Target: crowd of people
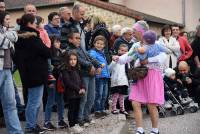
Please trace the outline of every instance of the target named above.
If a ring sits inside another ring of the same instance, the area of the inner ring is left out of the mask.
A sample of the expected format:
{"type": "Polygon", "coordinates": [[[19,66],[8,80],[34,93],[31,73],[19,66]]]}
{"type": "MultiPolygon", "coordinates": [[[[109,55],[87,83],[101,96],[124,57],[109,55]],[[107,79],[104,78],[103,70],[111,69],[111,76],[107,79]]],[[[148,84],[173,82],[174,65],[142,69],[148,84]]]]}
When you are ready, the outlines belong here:
{"type": "Polygon", "coordinates": [[[80,133],[84,131],[84,128],[95,122],[90,113],[94,112],[94,118],[100,118],[105,117],[109,114],[119,114],[129,115],[124,103],[127,95],[130,102],[132,104],[134,116],[136,123],[136,134],[144,134],[142,111],[141,105],[146,104],[151,118],[152,126],[151,134],[159,134],[158,125],[158,110],[157,106],[162,105],[167,108],[172,107],[172,102],[166,92],[169,90],[176,94],[181,104],[185,104],[193,100],[200,105],[200,59],[200,24],[197,28],[196,36],[193,42],[189,44],[187,38],[180,35],[180,28],[176,25],[167,25],[163,26],[159,38],[155,31],[150,30],[146,21],[142,20],[134,23],[132,27],[123,27],[118,24],[113,26],[111,33],[107,28],[105,21],[99,16],[89,16],[85,17],[86,8],[76,3],[71,10],[67,7],[61,7],[58,12],[50,12],[48,16],[48,24],[44,24],[44,16],[39,16],[36,7],[32,4],[27,4],[24,8],[24,14],[17,21],[15,28],[10,28],[10,15],[6,10],[4,2],[0,2],[0,98],[2,107],[0,110],[1,116],[4,116],[6,127],[9,134],[23,134],[19,119],[26,121],[25,126],[25,133],[43,133],[48,130],[56,130],[57,126],[61,129],[66,128],[70,128],[71,133],[80,133]],[[22,103],[12,75],[17,69],[21,77],[24,106],[22,103]],[[38,124],[39,110],[43,103],[44,115],[44,124],[38,124]],[[53,110],[58,113],[58,124],[55,126],[51,120],[53,110]],[[68,124],[64,118],[64,111],[67,106],[68,112],[68,124]],[[112,101],[110,112],[108,111],[109,99],[112,101]],[[119,107],[116,105],[119,99],[119,107]],[[171,85],[166,87],[166,84],[171,85]]]}

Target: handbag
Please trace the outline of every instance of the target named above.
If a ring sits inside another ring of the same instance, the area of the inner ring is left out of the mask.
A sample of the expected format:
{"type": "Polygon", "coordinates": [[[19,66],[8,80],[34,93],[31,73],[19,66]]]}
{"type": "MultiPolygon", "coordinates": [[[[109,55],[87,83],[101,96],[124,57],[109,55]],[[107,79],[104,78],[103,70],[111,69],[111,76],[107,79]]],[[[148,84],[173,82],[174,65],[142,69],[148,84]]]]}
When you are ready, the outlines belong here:
{"type": "Polygon", "coordinates": [[[148,68],[146,66],[142,66],[136,67],[130,66],[130,68],[128,70],[128,78],[131,80],[139,80],[143,79],[147,76],[148,72],[148,68]]]}

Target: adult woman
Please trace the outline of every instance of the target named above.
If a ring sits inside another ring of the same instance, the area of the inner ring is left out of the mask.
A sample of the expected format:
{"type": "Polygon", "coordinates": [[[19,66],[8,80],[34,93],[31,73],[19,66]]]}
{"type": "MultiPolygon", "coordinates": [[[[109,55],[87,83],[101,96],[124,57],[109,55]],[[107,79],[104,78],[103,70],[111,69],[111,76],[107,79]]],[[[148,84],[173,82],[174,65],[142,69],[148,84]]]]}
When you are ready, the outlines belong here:
{"type": "Polygon", "coordinates": [[[45,85],[47,81],[48,69],[47,59],[50,58],[50,51],[48,47],[44,44],[43,43],[39,36],[39,32],[36,30],[35,17],[30,14],[26,14],[21,17],[20,31],[19,31],[22,35],[28,33],[36,33],[30,37],[28,37],[20,38],[16,44],[15,62],[19,71],[23,86],[27,88],[28,90],[28,100],[25,113],[26,115],[26,130],[24,130],[28,133],[37,133],[44,132],[44,130],[42,129],[36,124],[40,105],[42,101],[43,91],[44,85],[45,85]]]}
{"type": "MultiPolygon", "coordinates": [[[[136,84],[132,85],[130,94],[129,95],[129,100],[131,100],[134,111],[134,115],[136,122],[137,131],[136,134],[144,134],[144,131],[142,121],[142,115],[141,104],[147,104],[151,119],[152,125],[152,129],[151,134],[159,134],[158,127],[158,111],[156,107],[158,105],[160,105],[164,103],[164,89],[162,81],[161,70],[160,72],[159,65],[161,65],[164,61],[166,56],[165,53],[160,53],[159,55],[151,58],[148,58],[148,60],[141,61],[141,64],[145,64],[149,67],[147,76],[143,79],[142,80],[138,80],[136,84]]],[[[135,48],[142,45],[144,41],[143,40],[143,36],[144,32],[148,30],[149,28],[148,24],[144,21],[139,21],[133,26],[134,36],[138,42],[133,45],[127,54],[125,54],[119,57],[114,55],[113,60],[114,60],[122,64],[124,64],[128,62],[131,62],[134,58],[134,52],[135,48]]]]}
{"type": "Polygon", "coordinates": [[[167,59],[165,63],[166,67],[169,68],[175,68],[177,65],[178,60],[181,53],[180,52],[180,46],[177,40],[173,37],[172,36],[172,31],[170,26],[168,25],[166,25],[162,28],[161,33],[162,36],[159,40],[159,42],[163,44],[166,47],[167,51],[167,59]]]}
{"type": "Polygon", "coordinates": [[[17,115],[16,103],[15,98],[15,93],[14,89],[13,80],[11,72],[12,64],[12,59],[11,55],[13,55],[14,46],[13,43],[17,41],[18,37],[16,33],[16,32],[8,30],[10,21],[10,15],[6,12],[1,10],[0,15],[0,62],[0,98],[4,115],[4,117],[7,129],[9,134],[18,133],[18,134],[22,134],[23,133],[20,125],[19,119],[17,115]]]}
{"type": "Polygon", "coordinates": [[[97,16],[92,16],[91,21],[91,25],[92,29],[90,35],[86,34],[86,35],[90,37],[86,37],[88,38],[88,42],[86,42],[86,45],[88,45],[90,49],[92,48],[94,43],[93,43],[96,36],[101,35],[105,37],[106,39],[106,41],[104,51],[106,58],[108,63],[110,63],[109,45],[110,35],[109,31],[107,30],[106,25],[104,21],[101,17],[97,16]]]}

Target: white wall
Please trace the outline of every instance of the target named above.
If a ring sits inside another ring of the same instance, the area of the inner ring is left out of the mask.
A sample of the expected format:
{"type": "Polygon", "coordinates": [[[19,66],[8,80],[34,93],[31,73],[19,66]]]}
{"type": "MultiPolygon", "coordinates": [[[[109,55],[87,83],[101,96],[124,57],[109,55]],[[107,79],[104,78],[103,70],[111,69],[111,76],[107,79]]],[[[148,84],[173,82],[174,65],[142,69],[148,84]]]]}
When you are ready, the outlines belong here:
{"type": "Polygon", "coordinates": [[[182,13],[182,0],[126,0],[126,3],[125,3],[127,7],[143,13],[144,13],[158,17],[169,20],[179,23],[181,23],[183,22],[182,13]]]}
{"type": "Polygon", "coordinates": [[[185,17],[186,21],[186,25],[185,30],[188,31],[194,31],[197,25],[200,24],[199,22],[200,14],[200,0],[186,0],[186,10],[185,10],[186,12],[185,17]]]}

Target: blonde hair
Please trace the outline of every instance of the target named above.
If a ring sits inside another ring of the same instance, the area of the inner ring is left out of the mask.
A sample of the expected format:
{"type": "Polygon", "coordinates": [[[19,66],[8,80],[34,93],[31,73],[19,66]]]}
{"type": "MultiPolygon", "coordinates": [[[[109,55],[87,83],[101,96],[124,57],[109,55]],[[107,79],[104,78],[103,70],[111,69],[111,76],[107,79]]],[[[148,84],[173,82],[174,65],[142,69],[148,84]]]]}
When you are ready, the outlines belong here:
{"type": "Polygon", "coordinates": [[[105,21],[101,18],[103,17],[97,16],[92,16],[91,19],[91,25],[92,23],[94,28],[99,24],[105,24],[105,21]]]}

